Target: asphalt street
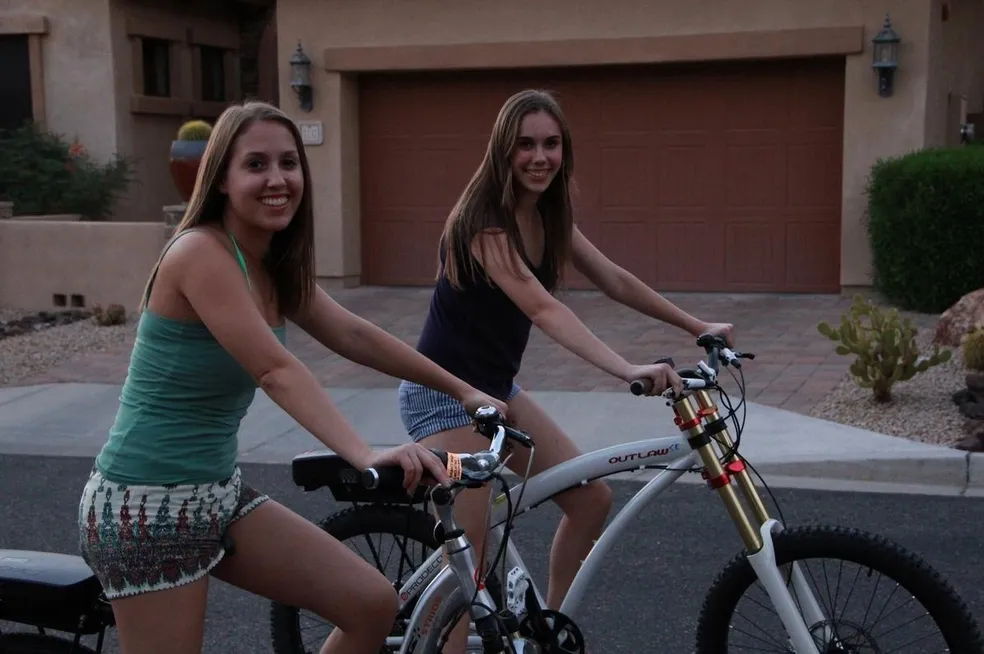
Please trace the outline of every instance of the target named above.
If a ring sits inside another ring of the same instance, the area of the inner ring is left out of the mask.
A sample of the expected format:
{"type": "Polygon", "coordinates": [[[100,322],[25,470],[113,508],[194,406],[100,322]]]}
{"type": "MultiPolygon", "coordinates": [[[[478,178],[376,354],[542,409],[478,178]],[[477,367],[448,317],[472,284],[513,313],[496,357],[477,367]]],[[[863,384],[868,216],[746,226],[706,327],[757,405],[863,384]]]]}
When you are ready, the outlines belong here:
{"type": "MultiPolygon", "coordinates": [[[[660,503],[646,510],[631,537],[619,545],[605,565],[582,624],[589,646],[611,654],[649,652],[682,653],[692,651],[694,623],[702,598],[716,574],[740,548],[739,540],[716,496],[700,485],[682,484],[664,494],[660,503]]],[[[975,614],[984,620],[984,570],[979,561],[984,532],[984,501],[966,498],[775,489],[775,493],[788,523],[831,522],[878,532],[925,556],[963,595],[975,614]]],[[[0,455],[0,548],[37,549],[76,553],[76,510],[81,488],[91,465],[91,459],[0,455]]],[[[215,581],[210,599],[204,653],[271,653],[267,601],[215,581]]],[[[287,466],[246,464],[242,470],[251,483],[309,519],[316,520],[337,509],[327,492],[305,493],[293,486],[287,466]]],[[[541,581],[549,545],[560,512],[552,505],[545,505],[516,523],[514,538],[541,581]]],[[[613,482],[618,510],[638,487],[637,482],[613,482]]],[[[115,637],[109,636],[106,652],[118,653],[115,637]]]]}

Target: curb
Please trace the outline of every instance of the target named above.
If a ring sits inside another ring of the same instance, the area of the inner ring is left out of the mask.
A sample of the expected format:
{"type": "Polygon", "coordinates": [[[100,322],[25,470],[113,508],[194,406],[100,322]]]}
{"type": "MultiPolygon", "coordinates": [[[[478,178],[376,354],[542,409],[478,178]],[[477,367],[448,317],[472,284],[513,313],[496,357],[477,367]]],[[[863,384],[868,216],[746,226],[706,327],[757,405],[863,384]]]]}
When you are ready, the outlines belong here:
{"type": "MultiPolygon", "coordinates": [[[[957,497],[984,497],[984,453],[973,453],[954,450],[954,455],[936,458],[872,459],[852,461],[829,461],[751,464],[755,468],[748,470],[757,487],[762,488],[762,477],[770,488],[789,488],[836,491],[932,495],[941,495],[957,497]]],[[[609,479],[646,483],[660,473],[658,469],[614,475],[609,479]]],[[[690,484],[704,484],[698,475],[682,475],[679,481],[690,484]]]]}

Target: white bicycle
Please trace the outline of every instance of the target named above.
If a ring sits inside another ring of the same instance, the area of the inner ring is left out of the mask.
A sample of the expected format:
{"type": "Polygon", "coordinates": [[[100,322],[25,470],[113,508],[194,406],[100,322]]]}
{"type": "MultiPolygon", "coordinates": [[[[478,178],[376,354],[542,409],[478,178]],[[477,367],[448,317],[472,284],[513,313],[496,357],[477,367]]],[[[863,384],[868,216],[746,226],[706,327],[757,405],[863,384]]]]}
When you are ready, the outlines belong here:
{"type": "MultiPolygon", "coordinates": [[[[458,619],[470,618],[469,650],[490,653],[584,653],[584,636],[575,622],[604,556],[625,536],[630,522],[685,472],[699,472],[720,497],[746,548],[722,569],[707,593],[696,622],[696,654],[722,654],[733,651],[770,651],[806,654],[917,652],[984,653],[982,636],[962,597],[924,559],[885,538],[859,530],[827,525],[787,528],[769,513],[748,472],[751,466],[738,452],[744,420],[739,423],[736,408],[718,383],[719,365],[739,370],[741,379],[732,374],[745,394],[740,360],[755,355],[733,352],[719,336],[703,335],[696,341],[708,356],[694,368],[677,368],[686,388],[680,396],[667,392],[681,435],[625,443],[590,452],[521,481],[510,488],[502,474],[512,446],[528,447],[535,456],[534,438],[505,424],[494,407],[484,407],[474,416],[477,431],[491,439],[489,450],[460,454],[437,451],[454,482],[451,489],[423,485],[411,499],[402,487],[403,471],[398,467],[358,472],[337,455],[316,451],[301,454],[291,463],[295,483],[309,491],[327,486],[338,500],[356,505],[329,517],[320,525],[339,540],[367,543],[378,568],[387,572],[379,547],[368,534],[391,535],[400,547],[394,586],[399,592],[400,613],[383,651],[404,654],[437,654],[458,619]],[[616,514],[584,560],[559,610],[549,610],[509,535],[514,519],[566,490],[596,478],[648,468],[662,469],[616,514]],[[473,547],[453,518],[454,498],[462,489],[499,481],[504,491],[491,497],[487,552],[494,554],[487,566],[478,567],[473,547]],[[887,578],[886,591],[902,600],[899,608],[873,608],[874,592],[841,589],[842,583],[869,581],[875,574],[887,578]],[[771,612],[778,622],[766,627],[744,624],[751,619],[737,605],[756,584],[764,588],[764,596],[748,608],[771,612]],[[830,560],[821,570],[836,569],[837,589],[812,591],[814,559],[830,560]],[[414,541],[428,550],[415,562],[407,541],[414,541]],[[845,617],[851,598],[859,601],[860,616],[845,617]],[[925,621],[938,634],[913,634],[925,621]],[[908,617],[901,613],[912,601],[923,605],[908,617]],[[723,415],[709,392],[717,390],[727,414],[723,415]],[[430,501],[437,511],[436,523],[424,505],[430,501]],[[729,434],[729,419],[734,426],[735,440],[729,434]]],[[[303,643],[304,617],[296,608],[274,603],[271,610],[272,637],[277,654],[316,653],[326,634],[303,643]]],[[[650,391],[638,380],[629,389],[638,396],[650,391]]]]}

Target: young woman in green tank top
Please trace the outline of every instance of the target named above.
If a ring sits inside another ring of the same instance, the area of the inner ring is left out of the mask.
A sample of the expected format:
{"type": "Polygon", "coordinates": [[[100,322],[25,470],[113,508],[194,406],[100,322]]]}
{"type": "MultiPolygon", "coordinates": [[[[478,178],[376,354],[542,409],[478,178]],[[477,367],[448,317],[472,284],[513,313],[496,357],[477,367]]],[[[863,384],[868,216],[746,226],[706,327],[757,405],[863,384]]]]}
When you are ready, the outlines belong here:
{"type": "Polygon", "coordinates": [[[359,469],[391,463],[403,465],[409,490],[426,472],[444,482],[447,478],[439,459],[415,442],[377,453],[357,435],[307,368],[284,346],[287,319],[342,356],[400,379],[408,379],[454,396],[471,411],[489,403],[505,413],[508,407],[453,376],[398,339],[342,308],[314,283],[312,184],[300,136],[293,122],[272,105],[250,102],[226,109],[214,127],[187,212],[148,279],[135,342],[116,420],[84,489],[79,507],[80,548],[112,601],[123,654],[188,654],[201,652],[209,576],[283,603],[311,610],[337,626],[321,650],[322,654],[377,652],[396,617],[396,593],[383,575],[319,528],[247,485],[236,463],[238,427],[258,387],[319,440],[359,469]],[[235,542],[235,556],[224,558],[226,538],[235,542]]]}

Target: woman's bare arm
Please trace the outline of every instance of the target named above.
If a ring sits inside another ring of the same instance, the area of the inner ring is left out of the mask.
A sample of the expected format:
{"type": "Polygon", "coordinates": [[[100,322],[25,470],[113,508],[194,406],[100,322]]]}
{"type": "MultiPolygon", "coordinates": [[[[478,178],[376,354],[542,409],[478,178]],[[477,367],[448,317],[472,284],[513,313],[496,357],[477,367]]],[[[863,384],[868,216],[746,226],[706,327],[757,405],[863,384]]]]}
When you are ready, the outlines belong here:
{"type": "Polygon", "coordinates": [[[204,233],[186,235],[170,249],[165,258],[169,260],[167,268],[179,292],[184,296],[215,338],[252,377],[270,398],[314,436],[358,469],[365,469],[373,458],[373,449],[359,437],[306,366],[279,342],[257,307],[246,286],[241,270],[216,238],[204,233]]]}

